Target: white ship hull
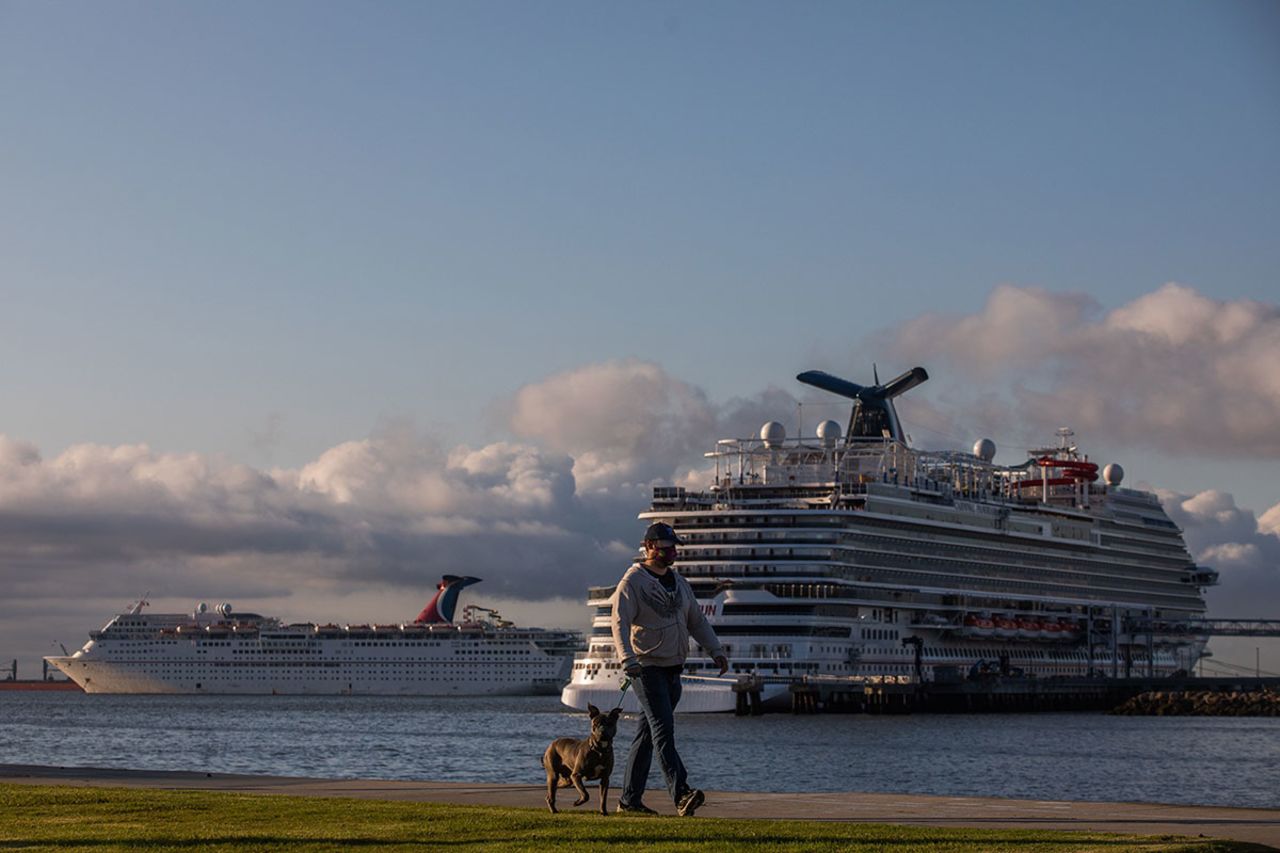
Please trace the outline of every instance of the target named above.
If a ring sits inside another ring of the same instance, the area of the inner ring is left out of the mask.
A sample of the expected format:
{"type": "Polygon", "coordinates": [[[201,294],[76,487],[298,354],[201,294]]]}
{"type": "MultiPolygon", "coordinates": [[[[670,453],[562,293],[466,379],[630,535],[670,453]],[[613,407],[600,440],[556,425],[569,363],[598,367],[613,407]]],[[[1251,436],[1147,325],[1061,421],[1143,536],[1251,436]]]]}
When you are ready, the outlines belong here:
{"type": "Polygon", "coordinates": [[[65,657],[47,659],[88,693],[119,694],[229,694],[252,695],[385,695],[408,696],[497,696],[556,695],[569,677],[569,659],[552,662],[539,673],[520,676],[484,677],[482,668],[478,674],[458,673],[448,676],[426,664],[417,678],[373,678],[352,675],[336,678],[316,678],[302,671],[281,673],[274,678],[228,668],[213,675],[192,671],[185,677],[160,677],[148,666],[65,657]]]}
{"type": "MultiPolygon", "coordinates": [[[[722,713],[735,711],[737,704],[737,693],[733,690],[738,679],[730,677],[702,676],[683,676],[682,681],[681,698],[676,709],[677,713],[722,713]]],[[[572,682],[561,691],[561,703],[578,710],[586,710],[589,703],[605,711],[619,705],[619,696],[622,696],[621,706],[625,712],[640,713],[640,707],[632,689],[621,695],[621,679],[613,674],[588,683],[572,682]]],[[[762,697],[768,704],[786,696],[789,688],[784,684],[765,685],[762,697]]]]}
{"type": "Polygon", "coordinates": [[[388,625],[284,624],[276,618],[235,612],[229,603],[212,610],[202,603],[192,614],[143,613],[144,600],[112,619],[74,654],[45,658],[88,693],[316,695],[475,696],[556,694],[570,677],[573,653],[583,647],[579,631],[521,628],[501,620],[496,612],[473,605],[464,610],[464,623],[452,623],[458,591],[479,579],[447,575],[437,588],[437,594],[413,623],[388,625]]]}

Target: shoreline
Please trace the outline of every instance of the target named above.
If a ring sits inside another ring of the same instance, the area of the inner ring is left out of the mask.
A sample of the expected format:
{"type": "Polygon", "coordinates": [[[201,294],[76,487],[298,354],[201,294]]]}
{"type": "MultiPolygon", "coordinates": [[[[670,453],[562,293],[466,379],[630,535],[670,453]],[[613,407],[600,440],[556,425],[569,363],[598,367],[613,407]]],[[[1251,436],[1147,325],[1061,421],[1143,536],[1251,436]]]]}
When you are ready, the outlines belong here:
{"type": "MultiPolygon", "coordinates": [[[[1013,828],[1107,832],[1140,835],[1206,836],[1280,847],[1280,809],[1269,809],[1080,801],[1055,801],[868,793],[760,793],[709,791],[699,818],[810,820],[980,828],[1013,828]]],[[[386,780],[327,779],[215,773],[0,764],[0,783],[86,787],[116,787],[216,791],[246,794],[350,798],[545,809],[545,786],[386,780]]],[[[674,814],[674,807],[655,789],[646,800],[663,814],[674,814]]],[[[610,805],[616,804],[617,788],[610,795],[610,805]]]]}

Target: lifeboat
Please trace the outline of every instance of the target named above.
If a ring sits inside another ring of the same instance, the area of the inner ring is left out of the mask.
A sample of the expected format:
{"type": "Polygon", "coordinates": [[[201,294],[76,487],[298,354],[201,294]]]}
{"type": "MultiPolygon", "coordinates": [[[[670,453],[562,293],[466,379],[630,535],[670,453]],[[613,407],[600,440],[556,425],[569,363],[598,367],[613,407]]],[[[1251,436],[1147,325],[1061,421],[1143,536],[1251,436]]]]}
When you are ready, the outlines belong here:
{"type": "Polygon", "coordinates": [[[962,636],[983,638],[992,636],[994,632],[994,624],[992,620],[988,618],[974,614],[970,614],[964,618],[960,633],[962,636]]]}
{"type": "Polygon", "coordinates": [[[1056,640],[1063,639],[1065,631],[1065,626],[1061,623],[1056,621],[1046,620],[1042,625],[1042,638],[1050,640],[1056,640]]]}
{"type": "Polygon", "coordinates": [[[994,617],[994,636],[1001,638],[1013,638],[1017,636],[1018,632],[1018,624],[1015,620],[1001,616],[994,617]]]}
{"type": "Polygon", "coordinates": [[[1014,620],[1017,627],[1017,637],[1027,639],[1039,639],[1041,635],[1041,624],[1037,621],[1025,617],[1014,620]]]}

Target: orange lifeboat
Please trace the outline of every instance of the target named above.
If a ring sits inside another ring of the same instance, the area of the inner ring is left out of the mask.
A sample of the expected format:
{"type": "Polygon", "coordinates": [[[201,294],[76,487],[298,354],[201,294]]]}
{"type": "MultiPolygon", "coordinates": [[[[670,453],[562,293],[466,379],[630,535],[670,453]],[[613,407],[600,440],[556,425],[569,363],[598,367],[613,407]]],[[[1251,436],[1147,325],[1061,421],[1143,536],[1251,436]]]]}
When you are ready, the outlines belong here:
{"type": "Polygon", "coordinates": [[[1001,616],[994,617],[994,636],[1002,638],[1012,638],[1018,635],[1018,624],[1015,620],[1001,616]]]}
{"type": "Polygon", "coordinates": [[[994,624],[991,619],[971,613],[964,618],[960,632],[962,636],[983,638],[992,636],[994,632],[994,624]]]}

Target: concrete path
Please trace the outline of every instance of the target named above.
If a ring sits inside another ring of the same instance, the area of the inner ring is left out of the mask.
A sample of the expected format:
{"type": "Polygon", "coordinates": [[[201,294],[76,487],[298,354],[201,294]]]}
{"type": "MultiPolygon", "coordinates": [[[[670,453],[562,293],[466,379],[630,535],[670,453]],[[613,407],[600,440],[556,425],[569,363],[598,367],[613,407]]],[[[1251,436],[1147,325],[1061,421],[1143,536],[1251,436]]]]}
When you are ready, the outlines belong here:
{"type": "MultiPolygon", "coordinates": [[[[1109,832],[1142,835],[1201,835],[1280,846],[1280,810],[1125,803],[1070,802],[861,793],[826,793],[820,794],[707,792],[707,803],[698,813],[699,817],[844,821],[955,827],[1022,828],[1109,832]]],[[[205,790],[247,793],[334,797],[544,808],[545,789],[541,786],[369,780],[337,780],[202,773],[50,767],[0,764],[0,782],[11,783],[205,790]]],[[[646,801],[664,813],[674,813],[674,808],[653,790],[646,801]]],[[[611,807],[616,801],[616,790],[610,795],[611,807]]]]}

